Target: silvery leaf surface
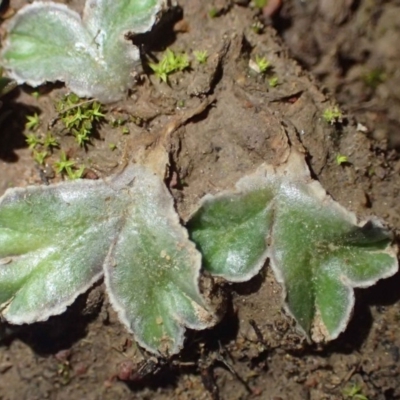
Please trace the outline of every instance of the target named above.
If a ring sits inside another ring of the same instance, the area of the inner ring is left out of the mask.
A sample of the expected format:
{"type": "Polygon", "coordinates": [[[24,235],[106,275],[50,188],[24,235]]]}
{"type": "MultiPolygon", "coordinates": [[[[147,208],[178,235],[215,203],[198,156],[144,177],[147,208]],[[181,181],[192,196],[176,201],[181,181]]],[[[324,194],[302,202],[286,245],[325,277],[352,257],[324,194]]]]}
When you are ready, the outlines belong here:
{"type": "Polygon", "coordinates": [[[391,234],[376,220],[359,223],[354,215],[329,197],[318,181],[312,180],[302,155],[293,150],[288,162],[278,167],[262,164],[256,172],[242,178],[236,185],[236,190],[213,196],[206,196],[188,223],[189,234],[202,253],[206,270],[231,281],[244,281],[254,276],[268,259],[278,281],[282,284],[285,295],[285,307],[296,320],[300,329],[316,341],[334,340],[347,326],[354,304],[354,288],[371,286],[381,279],[393,275],[398,269],[396,250],[391,244],[391,234]]]}
{"type": "Polygon", "coordinates": [[[174,210],[172,197],[163,183],[156,175],[147,172],[146,167],[136,167],[132,189],[130,195],[133,206],[121,221],[119,236],[112,245],[105,264],[105,279],[111,302],[122,320],[135,334],[137,340],[146,348],[153,352],[157,349],[162,354],[166,355],[178,352],[183,342],[184,326],[194,329],[203,329],[214,324],[216,319],[200,293],[198,283],[201,265],[201,255],[195,248],[194,244],[189,241],[186,229],[181,226],[177,215],[174,210]]]}
{"type": "Polygon", "coordinates": [[[137,341],[152,353],[168,355],[176,353],[183,344],[185,327],[202,329],[216,323],[216,318],[199,290],[200,255],[190,241],[175,212],[172,199],[162,180],[146,167],[131,164],[120,174],[105,180],[81,180],[47,186],[29,187],[25,189],[9,189],[0,200],[0,307],[2,317],[14,324],[30,323],[46,319],[52,315],[62,313],[75,298],[86,290],[105,273],[108,294],[122,321],[134,334],[137,341]]]}
{"type": "Polygon", "coordinates": [[[46,319],[52,315],[62,313],[74,300],[79,294],[84,292],[97,280],[102,276],[102,265],[108,251],[110,241],[115,237],[121,204],[120,198],[116,207],[109,207],[109,199],[113,197],[114,191],[102,181],[75,181],[44,187],[35,187],[8,189],[0,201],[0,301],[3,318],[14,324],[30,323],[46,319]]]}
{"type": "Polygon", "coordinates": [[[246,281],[255,275],[265,263],[268,249],[267,238],[271,228],[273,212],[271,201],[273,197],[273,191],[269,188],[261,188],[257,190],[238,189],[237,193],[224,192],[215,196],[208,195],[202,200],[200,208],[191,218],[187,226],[192,240],[196,243],[203,256],[203,263],[206,270],[216,276],[220,276],[230,281],[237,282],[246,281]]]}
{"type": "Polygon", "coordinates": [[[165,0],[124,0],[120,1],[88,0],[82,17],[63,4],[38,1],[24,7],[10,20],[7,26],[8,33],[2,52],[2,62],[9,75],[19,83],[26,83],[35,86],[48,82],[63,81],[73,92],[82,97],[94,97],[105,103],[122,99],[133,81],[133,72],[140,62],[139,51],[125,35],[128,31],[135,33],[142,33],[151,29],[158,14],[165,5],[165,0]]]}

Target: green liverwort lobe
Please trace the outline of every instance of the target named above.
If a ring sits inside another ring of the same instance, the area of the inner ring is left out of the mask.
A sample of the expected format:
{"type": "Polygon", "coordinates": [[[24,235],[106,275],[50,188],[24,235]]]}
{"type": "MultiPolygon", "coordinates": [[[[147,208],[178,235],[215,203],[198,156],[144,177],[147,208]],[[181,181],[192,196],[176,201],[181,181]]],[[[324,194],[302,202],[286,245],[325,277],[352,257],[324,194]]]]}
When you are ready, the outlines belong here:
{"type": "Polygon", "coordinates": [[[158,15],[166,5],[167,0],[87,0],[82,17],[63,4],[38,1],[24,7],[8,23],[8,36],[4,44],[2,54],[2,63],[10,75],[19,83],[27,83],[35,87],[46,82],[62,81],[74,92],[81,97],[95,97],[104,102],[111,102],[121,99],[133,82],[133,70],[141,62],[138,48],[132,44],[127,35],[130,31],[135,34],[147,32],[152,28],[158,15]]]}
{"type": "Polygon", "coordinates": [[[278,281],[283,285],[287,310],[293,315],[302,331],[316,341],[335,339],[346,327],[354,305],[353,287],[371,287],[377,280],[393,275],[398,269],[396,250],[390,246],[392,236],[376,221],[358,224],[355,216],[330,198],[319,183],[311,179],[303,157],[294,150],[286,164],[276,167],[263,165],[253,174],[243,178],[236,184],[236,191],[205,197],[198,211],[194,213],[188,224],[191,236],[203,254],[205,268],[212,273],[233,281],[244,281],[254,276],[268,258],[278,281]]]}
{"type": "Polygon", "coordinates": [[[203,198],[201,208],[194,215],[188,225],[192,240],[196,242],[204,256],[203,263],[206,269],[214,275],[221,276],[230,281],[246,281],[256,274],[261,268],[265,262],[268,248],[266,239],[271,228],[273,212],[271,205],[273,193],[269,188],[261,188],[257,190],[238,184],[244,190],[239,193],[222,193],[214,197],[210,195],[203,198]]]}
{"type": "Polygon", "coordinates": [[[10,323],[21,324],[44,320],[53,315],[60,313],[105,273],[108,294],[121,319],[134,334],[140,344],[153,353],[168,355],[178,352],[183,342],[184,328],[202,329],[215,323],[216,319],[208,304],[199,291],[200,255],[188,238],[187,232],[179,223],[179,219],[174,210],[172,198],[161,179],[144,166],[130,165],[121,174],[102,181],[80,180],[42,187],[29,187],[25,189],[9,189],[0,200],[0,315],[10,323]]]}

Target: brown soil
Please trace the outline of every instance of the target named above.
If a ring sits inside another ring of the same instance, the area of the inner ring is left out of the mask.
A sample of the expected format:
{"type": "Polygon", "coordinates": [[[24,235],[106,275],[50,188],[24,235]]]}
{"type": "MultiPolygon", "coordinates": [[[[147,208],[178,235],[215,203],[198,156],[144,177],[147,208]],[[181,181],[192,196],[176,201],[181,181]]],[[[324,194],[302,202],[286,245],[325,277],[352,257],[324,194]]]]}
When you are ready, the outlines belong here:
{"type": "MultiPolygon", "coordinates": [[[[54,182],[50,166],[59,158],[60,150],[55,151],[45,168],[35,165],[23,137],[26,116],[39,111],[43,132],[49,126],[71,158],[88,167],[88,176],[107,176],[118,169],[135,143],[151,142],[168,127],[184,122],[173,134],[170,146],[170,171],[166,181],[174,195],[179,213],[185,220],[204,194],[232,187],[240,177],[256,168],[262,162],[278,162],[287,140],[307,148],[309,165],[314,175],[336,200],[362,217],[373,215],[385,220],[395,231],[400,230],[400,206],[397,200],[400,187],[400,162],[397,151],[400,141],[397,130],[399,110],[400,48],[396,43],[400,28],[400,5],[398,1],[342,0],[337,2],[284,0],[282,8],[267,24],[261,33],[255,33],[252,27],[258,19],[256,9],[225,0],[185,0],[181,8],[171,12],[151,35],[144,38],[146,51],[156,56],[168,46],[177,51],[207,50],[210,56],[206,66],[192,62],[192,70],[172,75],[169,86],[150,76],[142,79],[129,98],[107,108],[107,121],[125,119],[129,136],[107,123],[102,124],[87,149],[80,149],[53,119],[57,116],[53,105],[66,91],[62,86],[41,88],[41,94],[37,100],[28,87],[14,92],[5,100],[2,111],[12,110],[3,125],[0,140],[0,195],[7,187],[54,182]],[[250,71],[248,61],[264,54],[274,68],[268,77],[277,76],[279,85],[271,88],[266,78],[250,71]],[[335,103],[334,95],[345,115],[342,123],[330,125],[321,118],[324,110],[335,103]],[[335,162],[338,154],[347,155],[350,162],[340,166],[335,162]],[[209,10],[218,9],[218,17],[210,18],[209,10]],[[112,152],[109,143],[118,145],[112,152]]],[[[172,360],[158,360],[138,350],[132,337],[119,322],[106,297],[101,283],[87,294],[80,297],[64,314],[30,326],[0,326],[0,399],[250,399],[345,399],[346,388],[358,386],[368,400],[400,399],[399,275],[378,283],[374,288],[357,291],[356,311],[348,328],[335,342],[320,347],[309,344],[295,332],[293,321],[282,312],[281,290],[267,266],[249,283],[224,286],[231,303],[223,321],[210,331],[188,333],[183,353],[172,360]]],[[[76,0],[66,2],[79,10],[84,2],[76,0]]],[[[17,9],[25,1],[16,1],[11,4],[17,9]]]]}

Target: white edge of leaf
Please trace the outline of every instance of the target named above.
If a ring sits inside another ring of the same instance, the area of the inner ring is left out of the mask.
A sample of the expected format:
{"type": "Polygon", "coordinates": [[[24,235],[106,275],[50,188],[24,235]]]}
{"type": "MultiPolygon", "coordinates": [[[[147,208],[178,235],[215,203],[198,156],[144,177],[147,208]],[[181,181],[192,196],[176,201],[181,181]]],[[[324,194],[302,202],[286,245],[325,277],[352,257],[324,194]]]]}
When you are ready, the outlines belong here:
{"type": "MultiPolygon", "coordinates": [[[[100,272],[93,277],[89,282],[89,283],[82,286],[68,299],[54,307],[51,310],[46,312],[41,309],[36,313],[30,313],[25,315],[25,317],[7,317],[7,311],[8,307],[6,307],[4,311],[0,313],[8,322],[18,325],[24,324],[28,324],[41,321],[46,321],[49,317],[61,314],[66,311],[67,307],[71,305],[76,299],[80,295],[87,291],[97,282],[102,278],[103,272],[100,267],[100,272]]],[[[0,207],[7,197],[18,196],[27,192],[35,193],[33,192],[47,191],[66,186],[70,187],[75,186],[81,187],[83,183],[84,187],[91,186],[97,186],[105,183],[103,180],[85,180],[80,179],[73,181],[56,183],[48,186],[35,186],[31,185],[26,187],[22,187],[8,188],[0,198],[0,207]]]]}
{"type": "MultiPolygon", "coordinates": [[[[126,49],[131,59],[135,60],[139,54],[137,47],[132,45],[129,40],[125,39],[126,34],[133,31],[135,34],[148,32],[154,25],[161,12],[168,8],[171,2],[167,0],[158,0],[154,8],[152,16],[145,24],[138,26],[133,26],[132,29],[128,29],[120,32],[119,38],[128,45],[131,45],[126,49]],[[134,49],[133,52],[129,51],[130,48],[134,49]]],[[[92,18],[92,10],[100,3],[104,2],[104,0],[87,0],[84,7],[82,19],[84,24],[92,18]]],[[[97,34],[100,36],[105,35],[103,30],[97,34]]]]}
{"type": "MultiPolygon", "coordinates": [[[[3,43],[3,47],[1,51],[1,56],[4,61],[3,54],[7,51],[10,45],[11,45],[9,32],[19,23],[21,18],[33,11],[37,10],[54,9],[64,12],[81,24],[82,24],[82,19],[78,13],[70,9],[67,5],[59,3],[39,1],[36,1],[23,7],[5,24],[8,35],[3,43]]],[[[7,64],[7,62],[2,61],[3,65],[6,70],[9,77],[13,79],[19,84],[27,84],[34,87],[39,86],[47,82],[45,79],[38,80],[26,79],[21,75],[13,71],[7,64]]],[[[56,80],[66,82],[69,80],[61,74],[56,80]]],[[[85,93],[75,93],[78,95],[84,97],[85,93]]]]}
{"type": "MultiPolygon", "coordinates": [[[[344,276],[341,280],[344,285],[351,289],[349,299],[348,306],[344,315],[343,319],[336,329],[332,332],[330,334],[329,340],[333,340],[337,338],[346,328],[351,318],[354,307],[355,300],[354,289],[357,288],[367,288],[372,286],[382,279],[386,279],[392,276],[398,272],[399,267],[398,263],[397,254],[398,248],[394,245],[388,245],[387,249],[381,250],[377,250],[376,253],[385,253],[390,256],[393,260],[392,264],[382,273],[378,276],[373,279],[360,281],[352,280],[344,276]]],[[[359,225],[360,227],[363,223],[359,225]]]]}
{"type": "Polygon", "coordinates": [[[345,331],[350,321],[354,309],[355,299],[354,288],[349,285],[344,285],[351,290],[349,290],[349,295],[347,299],[348,300],[346,309],[343,314],[343,318],[342,319],[336,328],[336,329],[331,332],[327,331],[330,337],[326,337],[325,336],[324,341],[330,341],[336,339],[341,333],[345,331]]]}
{"type": "MultiPolygon", "coordinates": [[[[284,277],[281,271],[278,267],[277,263],[274,257],[273,248],[273,243],[271,243],[270,247],[268,252],[269,264],[274,274],[275,278],[277,282],[281,287],[282,291],[282,304],[283,308],[288,315],[296,322],[296,330],[306,337],[309,341],[310,337],[309,333],[304,330],[298,322],[291,310],[287,301],[287,294],[288,294],[286,286],[284,277]]],[[[270,235],[273,237],[273,234],[270,235]]]]}
{"type": "Polygon", "coordinates": [[[8,307],[0,314],[10,323],[16,325],[29,324],[41,321],[47,321],[50,317],[64,313],[68,307],[73,304],[78,296],[88,291],[97,282],[101,279],[103,275],[103,271],[101,270],[88,283],[80,287],[69,299],[64,301],[56,306],[47,311],[42,309],[38,310],[34,312],[26,314],[18,315],[16,317],[10,316],[7,313],[8,307]]]}
{"type": "MultiPolygon", "coordinates": [[[[125,45],[126,56],[133,62],[140,62],[140,52],[138,47],[132,44],[130,40],[126,39],[127,34],[132,31],[136,34],[145,33],[150,31],[156,23],[158,19],[161,14],[168,6],[168,0],[158,0],[157,4],[154,8],[152,16],[146,23],[139,26],[132,27],[132,29],[128,29],[121,32],[119,36],[119,40],[125,45]]],[[[90,12],[90,8],[88,12],[85,4],[84,17],[86,19],[90,12]]],[[[87,5],[90,3],[87,1],[87,5]]],[[[112,98],[110,101],[113,102],[112,98]]],[[[116,99],[119,100],[122,96],[120,98],[116,99]]],[[[134,67],[134,65],[131,66],[134,67]]]]}
{"type": "MultiPolygon", "coordinates": [[[[346,278],[342,280],[347,285],[353,288],[367,288],[376,284],[379,280],[386,279],[392,276],[398,272],[399,268],[398,256],[399,252],[398,246],[392,242],[392,244],[388,245],[385,249],[381,250],[375,250],[375,253],[385,253],[393,259],[393,263],[382,273],[378,276],[369,280],[361,280],[359,281],[346,278]]],[[[356,224],[359,227],[363,227],[366,223],[371,222],[377,227],[385,229],[385,224],[378,218],[372,215],[369,219],[363,220],[356,224]]]]}
{"type": "MultiPolygon", "coordinates": [[[[158,179],[161,184],[162,195],[166,201],[164,203],[164,210],[173,230],[180,231],[182,238],[186,241],[188,251],[192,252],[193,261],[194,281],[193,283],[198,290],[199,297],[204,298],[199,289],[199,282],[201,271],[201,255],[196,248],[194,243],[190,241],[187,230],[181,224],[178,215],[175,211],[173,198],[162,181],[155,173],[150,179],[158,179]]],[[[113,268],[110,258],[113,248],[112,245],[103,265],[104,278],[110,303],[116,312],[120,320],[133,335],[141,347],[154,354],[161,355],[159,349],[151,347],[141,338],[137,334],[132,328],[130,321],[124,308],[111,290],[110,277],[109,271],[113,268]]],[[[172,314],[172,318],[174,318],[178,325],[178,334],[174,341],[175,346],[169,351],[169,355],[177,354],[182,349],[184,342],[186,328],[198,330],[209,328],[217,323],[217,318],[211,319],[200,325],[183,323],[177,315],[172,314]]],[[[145,166],[130,165],[122,171],[122,173],[109,179],[110,184],[117,188],[122,186],[123,182],[132,182],[138,174],[145,174],[148,178],[150,172],[145,166]]],[[[210,310],[205,310],[199,307],[198,314],[202,313],[206,314],[210,310]]],[[[213,315],[211,309],[209,315],[213,315]]]]}
{"type": "Polygon", "coordinates": [[[103,179],[96,180],[82,179],[77,179],[72,181],[65,181],[54,183],[50,185],[29,185],[25,187],[16,187],[8,188],[0,198],[0,206],[5,199],[10,196],[22,194],[28,192],[32,193],[37,192],[50,191],[54,189],[66,186],[70,188],[74,186],[80,187],[83,185],[85,188],[99,186],[105,183],[103,179]]]}
{"type": "Polygon", "coordinates": [[[377,250],[376,253],[385,253],[390,256],[393,260],[393,262],[384,272],[374,279],[359,281],[347,279],[345,280],[345,284],[353,288],[367,288],[376,284],[379,280],[386,279],[392,276],[398,272],[399,268],[397,256],[397,247],[393,245],[389,245],[386,249],[382,250],[377,250]]]}

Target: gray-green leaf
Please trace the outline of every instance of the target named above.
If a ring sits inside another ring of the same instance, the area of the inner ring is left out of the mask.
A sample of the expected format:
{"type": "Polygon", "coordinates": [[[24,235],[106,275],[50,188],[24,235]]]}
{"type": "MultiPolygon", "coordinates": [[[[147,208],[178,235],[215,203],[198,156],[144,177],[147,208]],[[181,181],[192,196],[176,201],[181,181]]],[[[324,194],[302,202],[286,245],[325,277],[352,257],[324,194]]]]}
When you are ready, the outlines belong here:
{"type": "Polygon", "coordinates": [[[194,244],[189,241],[187,231],[181,226],[173,205],[173,200],[166,187],[156,175],[146,172],[146,167],[136,167],[132,172],[132,189],[130,193],[130,200],[134,206],[121,218],[119,232],[110,249],[105,266],[106,284],[111,302],[122,320],[135,334],[137,339],[142,346],[153,352],[158,351],[165,355],[177,353],[183,342],[184,326],[199,330],[213,325],[216,320],[199,291],[198,281],[201,265],[201,255],[195,248],[194,244]]]}
{"type": "Polygon", "coordinates": [[[208,195],[203,198],[201,206],[188,223],[188,229],[192,238],[204,256],[203,260],[204,268],[216,276],[221,276],[230,281],[239,282],[248,280],[258,272],[266,261],[268,247],[266,239],[271,228],[273,212],[270,202],[274,193],[266,187],[259,190],[248,190],[239,183],[237,191],[244,190],[241,192],[229,194],[225,192],[215,196],[208,195]]]}
{"type": "Polygon", "coordinates": [[[284,287],[287,310],[294,316],[302,330],[316,341],[335,339],[346,328],[354,303],[353,287],[371,287],[377,280],[393,275],[398,269],[396,250],[390,246],[391,236],[379,223],[371,221],[366,224],[357,224],[356,217],[327,196],[321,185],[311,179],[303,157],[294,150],[286,164],[276,168],[263,164],[257,172],[239,181],[235,192],[206,197],[200,208],[192,217],[188,224],[191,237],[203,254],[205,268],[212,273],[234,281],[248,280],[257,272],[268,257],[277,279],[284,287]]]}
{"type": "Polygon", "coordinates": [[[183,341],[184,326],[202,330],[216,322],[214,315],[199,291],[200,255],[188,239],[185,229],[179,225],[179,220],[174,210],[172,198],[161,179],[145,167],[130,165],[119,175],[103,181],[74,181],[50,186],[8,190],[0,200],[0,307],[2,316],[11,323],[19,324],[45,320],[50,316],[61,313],[78,295],[86,290],[106,272],[106,284],[112,303],[116,308],[122,320],[146,349],[155,353],[172,354],[178,351],[183,341]]]}
{"type": "Polygon", "coordinates": [[[82,18],[63,4],[39,1],[24,7],[12,18],[8,25],[8,35],[2,53],[3,65],[18,83],[27,83],[35,87],[46,82],[63,81],[80,97],[95,97],[104,103],[121,99],[133,82],[132,71],[140,62],[139,50],[124,36],[129,31],[135,33],[144,33],[151,29],[158,14],[166,0],[122,0],[118,1],[102,0],[87,0],[82,18]]]}
{"type": "Polygon", "coordinates": [[[30,187],[26,189],[9,189],[0,201],[0,301],[3,317],[13,324],[30,323],[46,319],[52,315],[62,313],[74,300],[79,294],[84,292],[97,280],[102,276],[102,265],[109,248],[109,243],[115,238],[121,205],[121,201],[115,208],[108,206],[110,198],[115,197],[115,192],[103,182],[89,181],[76,181],[47,187],[30,187]]]}

